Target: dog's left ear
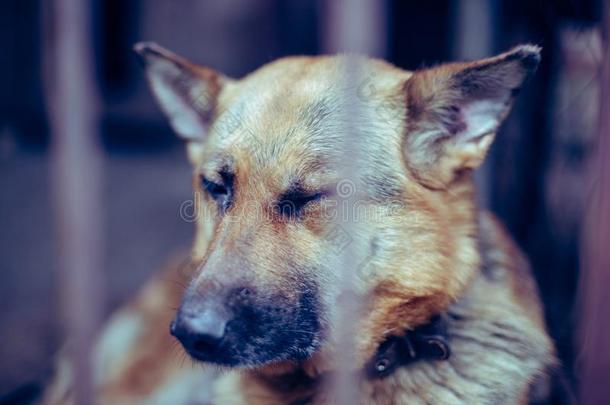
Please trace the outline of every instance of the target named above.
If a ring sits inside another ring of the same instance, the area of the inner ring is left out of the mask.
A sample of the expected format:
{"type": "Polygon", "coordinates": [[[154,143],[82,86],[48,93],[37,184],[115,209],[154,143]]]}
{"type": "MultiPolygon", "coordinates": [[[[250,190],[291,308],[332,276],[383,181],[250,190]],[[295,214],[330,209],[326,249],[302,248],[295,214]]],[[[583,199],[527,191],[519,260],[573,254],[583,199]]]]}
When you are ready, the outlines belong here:
{"type": "Polygon", "coordinates": [[[185,59],[154,43],[148,42],[140,42],[135,45],[134,49],[141,59],[146,71],[146,76],[152,91],[160,107],[168,118],[171,125],[176,134],[185,140],[199,142],[204,140],[215,111],[219,94],[230,79],[211,69],[197,65],[185,59]]]}
{"type": "Polygon", "coordinates": [[[476,168],[481,164],[500,124],[509,112],[513,99],[526,78],[534,72],[540,60],[540,48],[532,45],[522,45],[498,56],[469,63],[451,63],[417,71],[405,82],[406,104],[406,132],[403,148],[406,163],[413,174],[423,183],[432,188],[443,188],[449,185],[459,173],[476,168]]]}

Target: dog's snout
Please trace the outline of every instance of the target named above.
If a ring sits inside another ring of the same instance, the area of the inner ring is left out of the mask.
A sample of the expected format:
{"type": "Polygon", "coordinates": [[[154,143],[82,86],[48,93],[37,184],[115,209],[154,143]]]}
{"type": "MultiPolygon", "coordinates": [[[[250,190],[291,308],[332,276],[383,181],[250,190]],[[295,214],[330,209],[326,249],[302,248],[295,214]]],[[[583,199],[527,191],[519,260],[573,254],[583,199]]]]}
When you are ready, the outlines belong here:
{"type": "MultiPolygon", "coordinates": [[[[306,293],[299,297],[287,297],[279,290],[263,291],[253,283],[220,282],[214,279],[214,282],[201,283],[188,289],[174,320],[170,326],[170,333],[176,337],[190,356],[196,360],[229,366],[241,364],[253,364],[265,362],[269,359],[302,359],[314,350],[319,326],[315,309],[315,299],[306,293]]],[[[313,286],[310,291],[313,295],[313,286]]]]}
{"type": "Polygon", "coordinates": [[[185,309],[181,309],[172,323],[170,327],[171,334],[177,338],[189,354],[196,358],[203,360],[214,354],[213,352],[218,348],[225,334],[226,326],[229,320],[228,313],[219,309],[207,308],[196,312],[185,309]]]}

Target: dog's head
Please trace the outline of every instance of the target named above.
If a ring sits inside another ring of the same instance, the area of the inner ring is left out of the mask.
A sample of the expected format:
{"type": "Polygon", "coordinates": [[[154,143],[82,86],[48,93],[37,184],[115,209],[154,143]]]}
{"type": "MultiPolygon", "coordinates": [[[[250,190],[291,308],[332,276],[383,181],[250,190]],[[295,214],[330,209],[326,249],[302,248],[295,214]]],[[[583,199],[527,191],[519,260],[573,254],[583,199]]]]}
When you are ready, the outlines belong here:
{"type": "Polygon", "coordinates": [[[336,260],[345,244],[361,255],[354,269],[356,292],[363,307],[356,339],[359,360],[368,358],[385,338],[423,323],[446,308],[461,293],[479,265],[472,171],[481,163],[520,86],[539,63],[539,48],[526,45],[492,58],[469,63],[447,64],[410,73],[380,61],[345,57],[297,57],[278,60],[237,81],[207,68],[198,66],[152,44],[137,44],[152,91],[176,133],[186,140],[189,159],[193,163],[197,218],[197,233],[192,256],[197,268],[171,329],[194,358],[223,365],[254,365],[307,359],[327,343],[332,331],[328,316],[338,299],[336,260]],[[347,231],[339,226],[333,214],[347,193],[356,197],[358,208],[347,231]],[[356,177],[347,181],[341,167],[348,145],[359,158],[353,164],[356,177]],[[359,78],[356,83],[345,80],[347,64],[358,65],[359,78]],[[342,99],[347,94],[353,107],[350,114],[342,99]],[[345,128],[357,128],[358,137],[354,136],[345,128]]]}

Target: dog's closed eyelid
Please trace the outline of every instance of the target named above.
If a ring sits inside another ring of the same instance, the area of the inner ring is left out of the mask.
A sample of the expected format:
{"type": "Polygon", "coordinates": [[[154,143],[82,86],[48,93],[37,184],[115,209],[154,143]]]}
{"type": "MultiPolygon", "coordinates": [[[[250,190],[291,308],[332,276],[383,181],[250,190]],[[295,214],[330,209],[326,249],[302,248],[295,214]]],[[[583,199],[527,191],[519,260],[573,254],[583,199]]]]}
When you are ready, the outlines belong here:
{"type": "Polygon", "coordinates": [[[202,174],[200,176],[200,181],[202,189],[206,191],[217,203],[220,207],[222,211],[226,211],[231,205],[232,201],[233,189],[232,178],[221,176],[223,178],[222,182],[216,182],[211,180],[207,178],[202,174]]]}
{"type": "Polygon", "coordinates": [[[321,200],[325,195],[325,193],[321,192],[291,191],[281,196],[276,205],[279,213],[284,216],[291,217],[298,215],[307,205],[313,202],[321,200]]]}
{"type": "Polygon", "coordinates": [[[225,185],[218,183],[212,181],[207,179],[204,177],[201,178],[202,187],[213,195],[223,194],[227,194],[229,190],[228,189],[225,185]]]}

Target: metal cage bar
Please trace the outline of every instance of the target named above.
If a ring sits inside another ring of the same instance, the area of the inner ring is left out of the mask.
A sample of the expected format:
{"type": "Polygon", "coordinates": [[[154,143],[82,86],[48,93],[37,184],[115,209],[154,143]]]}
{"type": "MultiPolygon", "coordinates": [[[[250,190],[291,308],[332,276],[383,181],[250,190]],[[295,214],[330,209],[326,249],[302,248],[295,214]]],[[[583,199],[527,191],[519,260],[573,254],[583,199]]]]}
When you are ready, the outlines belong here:
{"type": "Polygon", "coordinates": [[[100,268],[101,256],[101,156],[97,146],[97,115],[95,101],[97,97],[93,83],[93,66],[91,54],[92,39],[90,27],[91,5],[90,1],[74,0],[55,0],[48,15],[52,36],[45,51],[46,66],[50,69],[46,78],[46,100],[52,129],[52,180],[59,238],[60,266],[59,276],[62,314],[72,363],[74,403],[84,404],[93,403],[92,348],[101,313],[102,288],[100,268]]]}
{"type": "Polygon", "coordinates": [[[357,355],[355,351],[355,328],[361,312],[361,302],[357,290],[357,270],[365,259],[358,238],[358,225],[354,219],[356,203],[362,195],[359,186],[361,178],[358,162],[364,152],[366,142],[358,125],[358,119],[361,115],[362,104],[357,96],[357,88],[366,78],[358,62],[358,55],[381,57],[385,56],[386,36],[386,2],[374,0],[329,0],[324,3],[324,8],[321,14],[326,17],[322,29],[322,48],[325,53],[345,53],[343,81],[340,85],[344,93],[340,108],[344,127],[341,162],[337,162],[341,179],[337,187],[338,209],[337,220],[334,225],[335,233],[343,236],[347,241],[338,254],[336,265],[336,293],[339,300],[331,315],[331,341],[335,349],[336,373],[328,384],[329,396],[334,404],[354,404],[359,402],[358,377],[354,372],[354,365],[357,355]]]}

